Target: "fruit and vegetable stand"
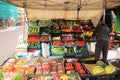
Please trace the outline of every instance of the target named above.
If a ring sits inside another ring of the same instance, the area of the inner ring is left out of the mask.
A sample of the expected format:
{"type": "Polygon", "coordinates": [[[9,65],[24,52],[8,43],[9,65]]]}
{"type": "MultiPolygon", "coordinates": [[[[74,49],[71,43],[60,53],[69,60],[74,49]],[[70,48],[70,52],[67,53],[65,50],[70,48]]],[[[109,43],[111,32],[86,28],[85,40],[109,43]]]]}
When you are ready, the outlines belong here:
{"type": "Polygon", "coordinates": [[[79,22],[83,25],[80,27],[75,20],[59,20],[49,21],[45,20],[47,21],[42,21],[41,25],[36,23],[38,22],[34,21],[30,22],[30,26],[28,29],[28,39],[26,44],[20,44],[16,47],[16,51],[13,55],[13,56],[9,58],[1,65],[0,70],[0,79],[3,80],[53,80],[99,80],[103,79],[114,80],[119,80],[120,78],[119,66],[117,64],[117,66],[113,64],[108,64],[104,63],[101,61],[96,62],[93,58],[95,56],[91,55],[91,51],[90,53],[89,47],[87,43],[95,41],[95,38],[92,39],[92,32],[94,29],[93,25],[91,25],[91,20],[81,21],[79,22]],[[84,32],[82,32],[81,27],[82,27],[84,32]],[[82,37],[86,36],[85,37],[85,38],[82,37]]]}
{"type": "MultiPolygon", "coordinates": [[[[101,61],[96,61],[93,59],[94,55],[91,55],[87,43],[80,34],[82,34],[84,33],[77,29],[82,29],[73,21],[66,21],[67,24],[70,25],[69,22],[71,23],[73,24],[73,25],[70,26],[62,27],[58,26],[57,30],[53,29],[49,29],[54,27],[49,26],[41,27],[40,26],[35,24],[36,22],[29,27],[28,32],[28,42],[26,45],[20,44],[22,45],[16,48],[17,49],[13,56],[9,58],[1,65],[0,70],[0,79],[3,80],[103,80],[101,79],[110,80],[119,80],[120,78],[119,66],[118,63],[120,64],[120,62],[118,60],[110,61],[109,65],[101,61]],[[43,48],[46,46],[47,46],[45,49],[43,48]],[[74,25],[76,25],[74,28],[74,25]],[[71,22],[74,22],[74,24],[73,23],[71,22]],[[116,61],[116,66],[115,64],[116,61]],[[42,27],[42,31],[41,29],[42,27]],[[78,35],[79,33],[79,37],[78,35]]],[[[59,24],[61,23],[53,22],[51,23],[54,23],[54,26],[59,24]]],[[[50,21],[46,21],[50,23],[52,22],[50,21]]],[[[94,29],[92,28],[93,29],[88,29],[90,30],[94,29]]],[[[66,25],[65,22],[64,25],[66,25]]],[[[43,23],[42,26],[44,26],[43,23]]]]}
{"type": "MultiPolygon", "coordinates": [[[[92,34],[94,30],[94,27],[92,21],[97,24],[101,16],[102,16],[103,10],[103,0],[99,0],[101,1],[97,4],[100,4],[99,8],[101,8],[102,10],[92,10],[91,13],[84,14],[87,10],[83,11],[80,12],[85,15],[79,17],[87,16],[88,17],[84,19],[92,18],[92,20],[74,20],[79,16],[71,15],[69,14],[72,13],[76,13],[76,11],[71,11],[76,9],[76,7],[78,7],[77,9],[82,8],[81,4],[78,3],[80,2],[76,0],[75,3],[73,2],[74,7],[70,7],[72,8],[68,12],[69,8],[65,8],[65,12],[64,10],[63,13],[61,8],[64,8],[59,6],[56,7],[58,10],[53,14],[50,14],[46,12],[51,12],[51,9],[47,11],[48,10],[44,10],[45,14],[42,14],[42,12],[40,12],[46,20],[46,14],[51,18],[51,15],[55,16],[54,17],[54,18],[58,17],[56,13],[61,9],[62,15],[61,13],[63,19],[63,17],[68,20],[59,19],[53,20],[47,20],[41,21],[39,20],[35,21],[31,21],[29,22],[28,35],[27,42],[25,47],[21,46],[25,49],[20,49],[21,47],[15,52],[13,56],[9,58],[1,65],[0,70],[0,80],[104,80],[102,79],[109,80],[120,80],[120,73],[118,65],[117,66],[113,64],[108,64],[101,61],[97,62],[92,58],[92,61],[91,59],[89,47],[90,42],[92,42],[96,41],[96,37],[92,37],[92,34]],[[73,18],[71,21],[67,19],[70,19],[73,18]],[[68,18],[67,14],[70,15],[68,18]],[[101,15],[99,16],[96,15],[101,15]]],[[[23,7],[27,7],[31,5],[33,3],[34,7],[40,8],[42,7],[39,7],[35,6],[34,2],[31,2],[27,4],[27,0],[26,2],[22,2],[18,1],[20,3],[18,4],[17,5],[17,1],[13,1],[11,0],[10,3],[15,4],[18,6],[23,7]]],[[[45,0],[45,5],[42,9],[49,9],[47,3],[50,3],[49,0],[45,0]]],[[[63,6],[65,6],[65,4],[72,3],[68,1],[69,2],[64,2],[63,6]]],[[[37,14],[33,14],[34,18],[36,18],[37,14]]],[[[90,0],[94,3],[96,1],[92,0],[90,0]]],[[[87,1],[90,5],[92,3],[88,1],[87,1]]],[[[42,18],[39,14],[39,16],[41,17],[37,18],[38,19],[42,18]]],[[[27,11],[31,11],[29,8],[27,11]]],[[[37,10],[34,10],[32,13],[37,10]]],[[[86,6],[89,8],[87,4],[86,6]]],[[[28,17],[30,18],[30,14],[28,17]]],[[[119,63],[120,65],[120,62],[116,62],[119,63]]],[[[6,1],[8,0],[3,0],[6,1]]],[[[82,14],[77,14],[80,15],[82,14]]]]}

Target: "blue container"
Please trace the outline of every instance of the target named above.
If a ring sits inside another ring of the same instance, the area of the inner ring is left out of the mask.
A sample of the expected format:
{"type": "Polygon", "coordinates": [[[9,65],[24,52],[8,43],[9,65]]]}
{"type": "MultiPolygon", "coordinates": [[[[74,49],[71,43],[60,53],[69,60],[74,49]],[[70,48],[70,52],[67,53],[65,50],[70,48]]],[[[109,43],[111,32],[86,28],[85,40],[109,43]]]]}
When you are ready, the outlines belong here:
{"type": "MultiPolygon", "coordinates": [[[[30,47],[27,47],[27,51],[31,50],[32,49],[39,50],[40,54],[39,52],[39,56],[42,56],[41,46],[38,46],[34,48],[30,47]]],[[[34,53],[34,52],[33,51],[33,53],[34,53]]]]}
{"type": "Polygon", "coordinates": [[[76,56],[81,56],[82,55],[89,54],[88,46],[86,45],[84,46],[77,46],[76,49],[76,56]]]}
{"type": "Polygon", "coordinates": [[[26,58],[28,54],[27,52],[18,52],[14,54],[19,58],[26,58]]]}
{"type": "Polygon", "coordinates": [[[51,49],[52,56],[64,56],[65,54],[65,47],[64,46],[60,47],[58,47],[52,46],[51,49]]]}
{"type": "Polygon", "coordinates": [[[40,50],[41,48],[41,46],[32,47],[28,46],[27,49],[30,50],[28,49],[33,49],[40,50]]]}
{"type": "Polygon", "coordinates": [[[66,50],[65,55],[66,56],[75,56],[76,54],[76,47],[65,47],[65,52],[66,50]]]}

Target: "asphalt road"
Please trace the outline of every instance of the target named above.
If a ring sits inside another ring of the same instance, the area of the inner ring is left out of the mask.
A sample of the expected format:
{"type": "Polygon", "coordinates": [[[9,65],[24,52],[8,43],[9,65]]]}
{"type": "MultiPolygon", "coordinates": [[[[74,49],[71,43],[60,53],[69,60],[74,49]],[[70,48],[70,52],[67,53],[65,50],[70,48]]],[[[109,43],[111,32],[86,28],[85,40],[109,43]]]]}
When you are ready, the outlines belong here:
{"type": "Polygon", "coordinates": [[[16,27],[18,28],[14,27],[13,27],[0,31],[0,65],[7,59],[12,56],[15,51],[15,49],[18,43],[18,39],[19,37],[23,32],[23,27],[16,27]]]}

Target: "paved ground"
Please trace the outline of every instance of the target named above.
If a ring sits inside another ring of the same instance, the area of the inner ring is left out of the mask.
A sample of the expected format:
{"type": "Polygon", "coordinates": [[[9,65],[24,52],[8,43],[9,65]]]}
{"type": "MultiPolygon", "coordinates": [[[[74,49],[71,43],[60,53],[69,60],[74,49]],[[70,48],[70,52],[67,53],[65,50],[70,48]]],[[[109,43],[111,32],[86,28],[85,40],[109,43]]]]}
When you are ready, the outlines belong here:
{"type": "Polygon", "coordinates": [[[23,32],[23,27],[9,27],[6,29],[0,29],[0,65],[8,58],[13,54],[17,45],[17,42],[19,37],[23,32]]]}

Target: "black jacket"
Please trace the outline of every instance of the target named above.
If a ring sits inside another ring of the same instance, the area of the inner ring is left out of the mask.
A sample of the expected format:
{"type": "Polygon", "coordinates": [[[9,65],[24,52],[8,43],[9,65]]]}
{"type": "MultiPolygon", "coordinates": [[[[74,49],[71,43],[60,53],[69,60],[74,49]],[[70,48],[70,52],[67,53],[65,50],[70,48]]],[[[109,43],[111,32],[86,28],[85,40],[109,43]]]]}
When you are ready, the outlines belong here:
{"type": "Polygon", "coordinates": [[[93,33],[94,34],[92,35],[97,37],[97,41],[109,41],[110,39],[110,30],[107,26],[106,24],[101,24],[99,25],[95,28],[95,29],[93,33]]]}

